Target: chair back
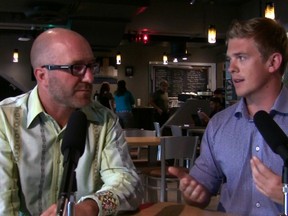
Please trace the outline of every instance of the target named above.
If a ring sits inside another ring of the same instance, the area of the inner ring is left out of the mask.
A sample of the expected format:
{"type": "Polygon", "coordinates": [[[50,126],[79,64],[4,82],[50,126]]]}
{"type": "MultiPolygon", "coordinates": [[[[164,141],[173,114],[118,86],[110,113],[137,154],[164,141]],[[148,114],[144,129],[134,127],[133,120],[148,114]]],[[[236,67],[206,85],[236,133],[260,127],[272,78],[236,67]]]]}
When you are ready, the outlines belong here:
{"type": "Polygon", "coordinates": [[[193,165],[196,158],[196,153],[199,137],[197,136],[173,136],[169,137],[165,137],[161,138],[161,142],[163,142],[162,146],[163,148],[164,160],[174,159],[176,160],[174,160],[177,166],[182,166],[186,168],[190,168],[193,165]]]}
{"type": "MultiPolygon", "coordinates": [[[[160,145],[156,147],[152,147],[151,146],[150,151],[157,155],[157,160],[160,160],[161,156],[161,147],[160,145]]],[[[159,137],[161,136],[161,130],[159,122],[153,122],[154,128],[156,132],[156,136],[159,137]]]]}
{"type": "Polygon", "coordinates": [[[181,126],[177,125],[171,125],[170,128],[171,128],[172,136],[182,136],[182,131],[181,126]]]}
{"type": "Polygon", "coordinates": [[[159,137],[161,136],[161,130],[159,122],[153,122],[156,133],[156,136],[159,137]]]}

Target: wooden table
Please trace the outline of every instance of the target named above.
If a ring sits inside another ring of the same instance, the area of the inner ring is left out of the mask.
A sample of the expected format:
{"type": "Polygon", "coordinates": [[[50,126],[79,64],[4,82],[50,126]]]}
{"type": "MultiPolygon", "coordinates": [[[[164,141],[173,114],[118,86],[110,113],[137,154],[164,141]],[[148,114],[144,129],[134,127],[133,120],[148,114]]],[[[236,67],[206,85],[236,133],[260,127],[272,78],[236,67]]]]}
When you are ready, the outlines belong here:
{"type": "Polygon", "coordinates": [[[232,216],[234,215],[230,214],[205,210],[204,210],[194,207],[182,204],[175,203],[169,202],[159,202],[161,203],[152,204],[152,205],[148,207],[133,213],[123,213],[118,215],[129,216],[180,216],[232,216]]]}
{"type": "Polygon", "coordinates": [[[160,144],[161,140],[161,138],[159,137],[154,136],[152,137],[146,137],[142,136],[144,137],[125,137],[127,144],[132,147],[150,146],[158,146],[160,144]]]}

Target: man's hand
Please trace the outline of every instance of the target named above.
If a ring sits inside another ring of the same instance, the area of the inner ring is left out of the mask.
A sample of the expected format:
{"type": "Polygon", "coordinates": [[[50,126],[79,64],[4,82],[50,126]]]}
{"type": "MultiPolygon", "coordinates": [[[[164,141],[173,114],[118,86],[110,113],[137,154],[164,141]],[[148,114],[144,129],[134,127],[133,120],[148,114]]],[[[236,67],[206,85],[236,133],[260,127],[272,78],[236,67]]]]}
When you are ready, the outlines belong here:
{"type": "Polygon", "coordinates": [[[168,170],[169,173],[175,176],[180,180],[180,184],[179,188],[182,192],[185,200],[188,204],[196,206],[202,208],[206,207],[209,203],[210,201],[211,195],[207,189],[188,174],[186,173],[182,170],[178,168],[174,167],[169,167],[168,170]]]}
{"type": "Polygon", "coordinates": [[[57,213],[57,206],[58,205],[54,204],[52,205],[45,211],[40,215],[42,216],[55,216],[57,213]]]}
{"type": "MultiPolygon", "coordinates": [[[[98,205],[97,204],[94,200],[90,199],[88,199],[75,205],[75,216],[84,216],[82,215],[89,216],[93,216],[98,215],[99,211],[98,205]]],[[[57,206],[56,204],[52,204],[47,210],[40,215],[43,216],[56,216],[57,214],[57,206]]],[[[66,214],[67,216],[67,213],[66,214]]]]}
{"type": "Polygon", "coordinates": [[[275,202],[282,204],[283,204],[283,200],[284,196],[282,190],[282,180],[281,176],[276,175],[276,174],[261,162],[257,157],[253,156],[251,160],[250,161],[252,171],[253,179],[256,185],[256,188],[262,193],[266,196],[268,197],[275,202]]]}

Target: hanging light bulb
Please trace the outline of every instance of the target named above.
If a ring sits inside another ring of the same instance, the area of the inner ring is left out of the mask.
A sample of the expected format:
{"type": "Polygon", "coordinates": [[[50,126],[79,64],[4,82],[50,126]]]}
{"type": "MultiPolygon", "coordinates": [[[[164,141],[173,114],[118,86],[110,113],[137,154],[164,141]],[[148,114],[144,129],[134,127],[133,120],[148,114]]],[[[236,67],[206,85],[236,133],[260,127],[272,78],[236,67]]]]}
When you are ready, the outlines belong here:
{"type": "Polygon", "coordinates": [[[117,65],[121,65],[121,54],[119,51],[116,56],[116,63],[117,65]]]}
{"type": "Polygon", "coordinates": [[[19,59],[19,54],[18,49],[14,49],[13,54],[13,60],[11,60],[15,63],[18,63],[19,59]]]}
{"type": "Polygon", "coordinates": [[[196,0],[190,0],[190,5],[193,5],[194,4],[196,0]]]}
{"type": "Polygon", "coordinates": [[[142,39],[144,44],[147,44],[149,41],[149,37],[147,33],[144,33],[143,35],[143,39],[142,39]]]}
{"type": "Polygon", "coordinates": [[[136,36],[135,42],[136,41],[138,43],[142,42],[142,34],[141,33],[137,33],[136,36]]]}
{"type": "Polygon", "coordinates": [[[164,53],[163,56],[163,64],[166,65],[168,64],[168,57],[166,53],[164,53]]]}
{"type": "Polygon", "coordinates": [[[214,25],[210,25],[208,29],[208,42],[211,43],[216,43],[216,27],[214,25]]]}
{"type": "Polygon", "coordinates": [[[265,16],[266,18],[275,19],[275,10],[274,3],[272,2],[268,2],[267,4],[266,2],[265,12],[265,16]]]}

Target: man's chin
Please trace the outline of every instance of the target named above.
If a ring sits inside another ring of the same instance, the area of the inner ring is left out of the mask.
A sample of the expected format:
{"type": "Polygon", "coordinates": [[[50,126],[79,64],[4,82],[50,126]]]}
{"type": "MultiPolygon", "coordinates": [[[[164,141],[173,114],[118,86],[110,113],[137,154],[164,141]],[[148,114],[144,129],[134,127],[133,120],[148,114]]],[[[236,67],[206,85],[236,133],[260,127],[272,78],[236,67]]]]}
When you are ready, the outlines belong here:
{"type": "Polygon", "coordinates": [[[90,104],[92,102],[91,98],[80,98],[82,99],[77,99],[79,100],[75,101],[75,104],[77,108],[81,108],[86,106],[90,104]]]}

